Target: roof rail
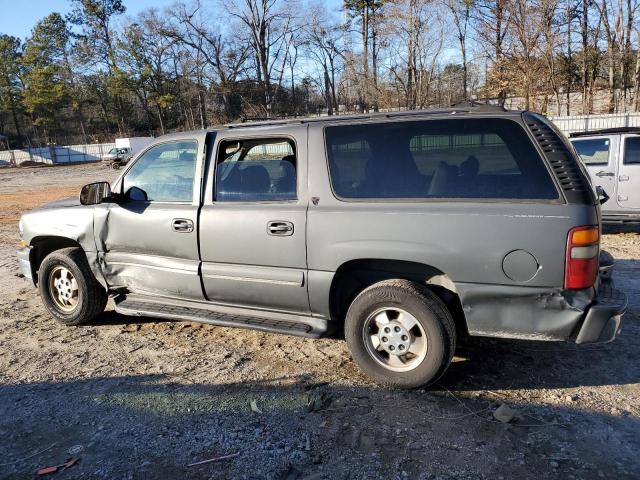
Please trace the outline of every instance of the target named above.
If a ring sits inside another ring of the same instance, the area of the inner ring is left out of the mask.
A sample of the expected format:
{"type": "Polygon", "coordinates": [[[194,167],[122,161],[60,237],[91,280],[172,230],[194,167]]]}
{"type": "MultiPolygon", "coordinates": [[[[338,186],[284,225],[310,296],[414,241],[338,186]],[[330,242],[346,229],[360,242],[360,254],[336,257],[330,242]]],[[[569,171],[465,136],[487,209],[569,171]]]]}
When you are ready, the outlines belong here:
{"type": "Polygon", "coordinates": [[[243,119],[241,122],[229,123],[223,126],[230,129],[237,128],[242,128],[300,124],[314,123],[321,122],[334,122],[354,120],[365,120],[379,118],[391,118],[423,116],[464,113],[505,112],[507,110],[500,106],[475,102],[464,102],[462,103],[453,105],[447,108],[439,108],[420,110],[411,110],[392,112],[380,112],[359,114],[327,116],[290,118],[288,119],[277,118],[257,121],[246,121],[250,119],[243,119]]]}
{"type": "Polygon", "coordinates": [[[508,110],[501,105],[495,104],[491,104],[486,102],[482,102],[471,100],[460,102],[451,105],[452,108],[468,108],[472,109],[477,112],[505,112],[508,110]]]}
{"type": "Polygon", "coordinates": [[[640,133],[640,127],[613,127],[615,128],[610,128],[595,130],[580,132],[574,132],[569,134],[570,139],[571,138],[583,136],[601,135],[610,134],[635,133],[640,133]]]}

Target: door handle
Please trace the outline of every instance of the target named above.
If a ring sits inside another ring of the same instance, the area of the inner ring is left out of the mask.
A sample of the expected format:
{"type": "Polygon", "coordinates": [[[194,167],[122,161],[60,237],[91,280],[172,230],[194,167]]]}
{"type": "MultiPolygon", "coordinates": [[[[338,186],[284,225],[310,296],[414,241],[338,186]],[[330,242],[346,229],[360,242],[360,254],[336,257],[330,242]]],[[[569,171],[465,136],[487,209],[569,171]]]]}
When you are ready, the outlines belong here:
{"type": "Polygon", "coordinates": [[[621,182],[625,181],[629,181],[629,176],[627,175],[620,175],[619,177],[619,181],[621,182]]]}
{"type": "Polygon", "coordinates": [[[602,171],[598,172],[595,175],[599,177],[611,177],[615,175],[613,172],[609,172],[602,171]]]}
{"type": "Polygon", "coordinates": [[[285,221],[270,221],[267,225],[267,232],[269,235],[284,236],[289,236],[293,235],[294,227],[293,223],[285,221]]]}
{"type": "Polygon", "coordinates": [[[181,218],[177,218],[172,220],[171,225],[173,231],[181,233],[191,233],[194,229],[194,225],[192,220],[181,218]]]}

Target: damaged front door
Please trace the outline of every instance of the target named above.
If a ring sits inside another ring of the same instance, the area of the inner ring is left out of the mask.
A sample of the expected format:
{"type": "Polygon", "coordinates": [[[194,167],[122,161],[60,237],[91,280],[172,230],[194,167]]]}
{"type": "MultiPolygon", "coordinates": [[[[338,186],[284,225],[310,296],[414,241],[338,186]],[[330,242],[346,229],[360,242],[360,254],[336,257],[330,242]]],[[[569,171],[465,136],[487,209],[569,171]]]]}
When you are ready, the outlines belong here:
{"type": "Polygon", "coordinates": [[[197,232],[197,216],[200,193],[198,188],[202,161],[203,139],[181,139],[157,144],[147,149],[126,172],[117,187],[120,194],[112,203],[105,205],[105,220],[96,225],[96,236],[98,247],[102,252],[102,267],[107,281],[112,288],[125,287],[129,292],[195,299],[203,299],[203,294],[198,273],[199,263],[197,232]]]}

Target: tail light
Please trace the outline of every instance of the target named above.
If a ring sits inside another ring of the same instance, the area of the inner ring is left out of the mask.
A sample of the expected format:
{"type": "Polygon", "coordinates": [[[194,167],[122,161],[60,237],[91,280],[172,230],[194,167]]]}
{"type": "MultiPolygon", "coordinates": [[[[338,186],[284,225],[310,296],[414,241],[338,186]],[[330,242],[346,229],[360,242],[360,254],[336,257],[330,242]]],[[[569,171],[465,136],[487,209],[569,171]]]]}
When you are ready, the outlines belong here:
{"type": "Polygon", "coordinates": [[[599,227],[591,226],[573,228],[569,231],[567,244],[565,274],[565,289],[582,289],[591,287],[595,282],[598,270],[599,258],[599,227]]]}

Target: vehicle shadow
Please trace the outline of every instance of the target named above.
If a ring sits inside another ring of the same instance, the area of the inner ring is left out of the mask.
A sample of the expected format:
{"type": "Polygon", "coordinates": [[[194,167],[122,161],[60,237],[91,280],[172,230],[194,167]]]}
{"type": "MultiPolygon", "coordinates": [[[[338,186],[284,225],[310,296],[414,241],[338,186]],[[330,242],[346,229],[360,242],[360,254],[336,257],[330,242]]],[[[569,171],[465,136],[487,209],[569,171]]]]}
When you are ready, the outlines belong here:
{"type": "MultiPolygon", "coordinates": [[[[478,337],[465,338],[458,342],[454,361],[436,386],[431,386],[432,390],[474,391],[491,390],[514,390],[518,389],[539,390],[559,388],[576,388],[590,386],[618,386],[640,383],[640,362],[629,361],[640,356],[640,323],[635,313],[627,313],[624,318],[623,331],[616,341],[609,344],[579,345],[569,342],[548,342],[482,338],[478,337]]],[[[162,323],[181,323],[177,321],[167,321],[146,317],[128,317],[109,310],[100,316],[93,325],[122,325],[162,323]]],[[[290,346],[303,345],[306,339],[290,337],[290,346]]],[[[313,373],[315,365],[312,355],[305,367],[308,372],[313,373]]],[[[325,339],[321,342],[340,342],[347,356],[347,347],[342,339],[325,339]]],[[[266,333],[267,338],[275,335],[266,333]]]]}
{"type": "Polygon", "coordinates": [[[631,415],[616,416],[569,406],[527,402],[488,395],[474,397],[455,392],[395,391],[372,387],[351,387],[316,383],[312,376],[278,377],[234,383],[190,383],[162,375],[131,375],[0,385],[0,429],[2,433],[0,478],[25,478],[31,476],[37,467],[62,463],[71,455],[81,459],[79,464],[65,472],[65,478],[350,478],[399,478],[398,471],[407,472],[402,478],[487,478],[530,478],[533,471],[537,478],[598,478],[602,471],[610,478],[636,478],[640,468],[640,419],[631,415]],[[494,420],[493,411],[504,401],[514,410],[515,418],[507,424],[494,420]],[[225,455],[232,457],[198,466],[188,464],[225,455]],[[68,454],[69,448],[80,444],[80,453],[68,454]],[[471,477],[462,472],[475,472],[471,477]]]}

